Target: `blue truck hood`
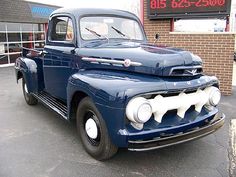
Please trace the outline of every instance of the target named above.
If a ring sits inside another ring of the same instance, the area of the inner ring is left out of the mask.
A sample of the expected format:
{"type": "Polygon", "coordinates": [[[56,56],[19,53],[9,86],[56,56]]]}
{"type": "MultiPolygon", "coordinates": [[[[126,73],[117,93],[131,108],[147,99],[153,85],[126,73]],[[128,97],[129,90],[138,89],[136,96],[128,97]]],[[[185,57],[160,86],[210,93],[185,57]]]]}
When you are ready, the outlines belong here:
{"type": "Polygon", "coordinates": [[[110,43],[111,42],[103,44],[94,43],[90,43],[84,47],[79,49],[77,52],[79,56],[85,57],[105,59],[114,60],[119,60],[124,61],[122,60],[128,59],[133,62],[137,62],[143,64],[140,66],[132,66],[126,67],[122,65],[113,65],[105,63],[100,63],[84,61],[83,60],[81,64],[83,69],[99,69],[120,70],[160,76],[169,76],[173,68],[182,68],[180,67],[187,68],[185,67],[191,68],[202,65],[202,60],[197,56],[189,52],[180,49],[162,46],[157,46],[153,45],[130,42],[116,42],[110,43]]]}

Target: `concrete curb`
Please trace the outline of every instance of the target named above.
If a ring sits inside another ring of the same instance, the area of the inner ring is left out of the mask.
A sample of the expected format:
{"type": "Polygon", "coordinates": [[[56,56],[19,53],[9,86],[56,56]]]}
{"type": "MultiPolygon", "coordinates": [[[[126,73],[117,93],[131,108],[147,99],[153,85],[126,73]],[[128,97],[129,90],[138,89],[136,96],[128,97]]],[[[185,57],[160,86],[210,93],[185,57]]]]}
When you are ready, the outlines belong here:
{"type": "Polygon", "coordinates": [[[236,175],[236,119],[232,119],[230,125],[230,136],[229,157],[230,162],[229,163],[229,171],[230,177],[235,177],[236,175]]]}

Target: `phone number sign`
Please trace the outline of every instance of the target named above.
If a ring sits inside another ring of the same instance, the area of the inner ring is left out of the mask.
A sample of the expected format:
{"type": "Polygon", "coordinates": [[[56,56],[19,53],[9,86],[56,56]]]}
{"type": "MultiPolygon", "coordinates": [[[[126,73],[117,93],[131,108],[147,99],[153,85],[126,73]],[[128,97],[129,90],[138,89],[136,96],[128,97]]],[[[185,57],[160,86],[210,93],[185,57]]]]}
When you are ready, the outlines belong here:
{"type": "Polygon", "coordinates": [[[148,0],[148,15],[149,19],[171,18],[190,18],[219,17],[226,16],[230,14],[231,0],[148,0]]]}

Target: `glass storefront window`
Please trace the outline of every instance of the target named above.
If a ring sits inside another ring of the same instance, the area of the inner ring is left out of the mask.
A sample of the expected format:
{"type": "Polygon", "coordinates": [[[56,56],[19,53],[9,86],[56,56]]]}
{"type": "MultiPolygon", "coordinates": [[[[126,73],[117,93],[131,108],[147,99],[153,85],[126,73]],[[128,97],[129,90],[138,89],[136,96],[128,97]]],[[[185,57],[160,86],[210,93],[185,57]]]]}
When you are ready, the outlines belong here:
{"type": "Polygon", "coordinates": [[[0,64],[8,64],[8,56],[6,55],[1,55],[0,53],[0,64]]]}
{"type": "Polygon", "coordinates": [[[22,41],[33,41],[34,40],[33,37],[33,33],[22,33],[22,41]]]}
{"type": "Polygon", "coordinates": [[[33,27],[34,31],[39,32],[39,31],[43,32],[44,30],[44,25],[42,24],[33,24],[33,27]]]}
{"type": "Polygon", "coordinates": [[[44,25],[45,24],[38,24],[39,26],[39,31],[44,31],[45,30],[44,25]]]}
{"type": "Polygon", "coordinates": [[[12,43],[8,44],[9,51],[8,49],[9,53],[21,52],[21,44],[19,43],[12,43]]]}
{"type": "Polygon", "coordinates": [[[28,48],[34,48],[34,44],[31,42],[29,43],[23,43],[23,47],[28,48]]]}
{"type": "Polygon", "coordinates": [[[7,31],[15,31],[20,32],[21,28],[21,24],[19,23],[7,23],[7,31]]]}
{"type": "Polygon", "coordinates": [[[44,24],[40,24],[20,23],[10,23],[0,22],[0,65],[5,64],[14,63],[17,57],[19,57],[22,51],[21,47],[30,48],[43,48],[45,44],[45,31],[44,24]]]}
{"type": "Polygon", "coordinates": [[[21,37],[20,33],[8,33],[8,41],[11,42],[17,42],[21,41],[21,37]]]}
{"type": "Polygon", "coordinates": [[[16,54],[11,54],[10,57],[10,63],[15,63],[15,61],[19,56],[20,58],[20,53],[16,54]]]}
{"type": "Polygon", "coordinates": [[[6,42],[6,33],[4,32],[0,32],[0,42],[6,42]]]}
{"type": "Polygon", "coordinates": [[[5,44],[1,43],[3,44],[0,43],[0,55],[5,53],[5,44]]]}
{"type": "Polygon", "coordinates": [[[21,24],[22,26],[22,32],[27,31],[25,32],[29,32],[33,31],[33,25],[31,24],[21,24]]]}
{"type": "Polygon", "coordinates": [[[5,33],[6,29],[6,25],[5,27],[6,23],[0,22],[0,31],[4,31],[5,33]]]}
{"type": "Polygon", "coordinates": [[[45,44],[44,42],[35,42],[35,48],[43,48],[45,44]]]}
{"type": "Polygon", "coordinates": [[[45,40],[45,36],[44,32],[39,32],[34,34],[35,36],[35,41],[45,40]]]}

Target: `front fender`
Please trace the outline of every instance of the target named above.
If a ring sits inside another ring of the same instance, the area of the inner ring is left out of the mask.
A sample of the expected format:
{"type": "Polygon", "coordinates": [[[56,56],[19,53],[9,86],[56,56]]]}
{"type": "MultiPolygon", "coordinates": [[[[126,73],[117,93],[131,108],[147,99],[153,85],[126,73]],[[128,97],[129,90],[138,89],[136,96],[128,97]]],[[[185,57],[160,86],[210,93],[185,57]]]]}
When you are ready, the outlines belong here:
{"type": "Polygon", "coordinates": [[[125,111],[126,105],[130,99],[131,99],[135,96],[153,92],[167,92],[180,91],[186,89],[196,89],[208,85],[216,84],[218,82],[214,77],[202,76],[191,78],[182,79],[178,78],[162,78],[154,76],[131,73],[112,71],[90,70],[80,71],[70,77],[67,89],[68,97],[68,104],[70,110],[70,103],[72,98],[74,94],[78,91],[82,92],[86,94],[92,99],[107,125],[108,131],[113,143],[119,147],[123,147],[127,146],[127,136],[124,135],[127,129],[127,125],[125,111]]]}
{"type": "Polygon", "coordinates": [[[127,75],[127,74],[109,71],[88,70],[86,71],[80,71],[70,77],[67,88],[68,100],[67,99],[68,110],[71,110],[71,100],[73,99],[73,95],[77,92],[82,92],[89,96],[92,99],[107,125],[108,131],[113,143],[120,147],[125,147],[127,141],[122,134],[125,129],[126,120],[125,111],[126,102],[135,95],[152,89],[160,88],[164,89],[166,85],[162,83],[157,79],[154,80],[157,82],[150,82],[152,81],[147,79],[145,82],[145,77],[136,76],[131,74],[127,75]],[[152,84],[152,88],[150,88],[152,84]]]}

